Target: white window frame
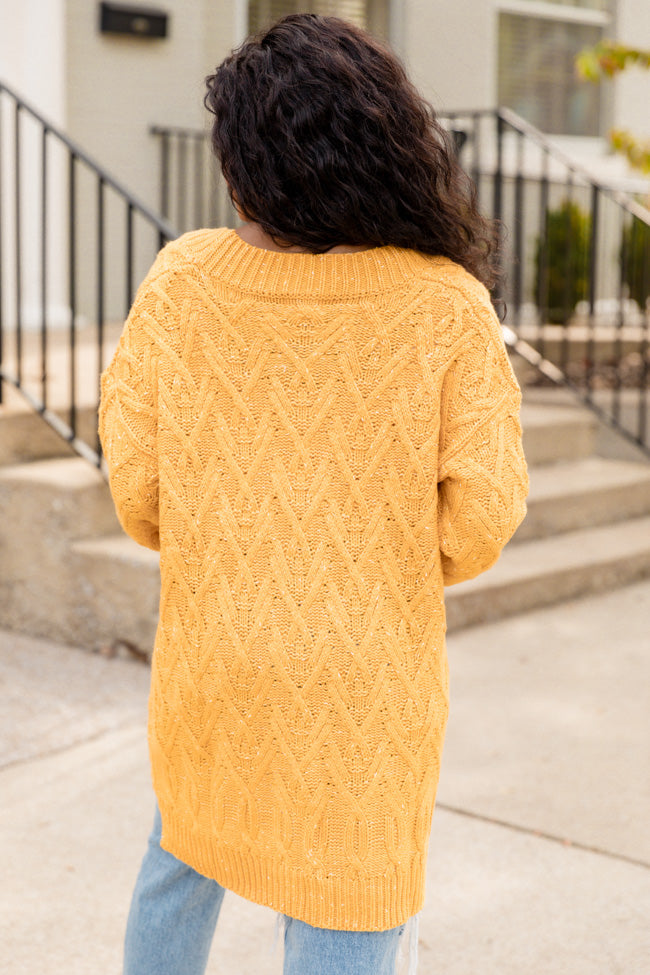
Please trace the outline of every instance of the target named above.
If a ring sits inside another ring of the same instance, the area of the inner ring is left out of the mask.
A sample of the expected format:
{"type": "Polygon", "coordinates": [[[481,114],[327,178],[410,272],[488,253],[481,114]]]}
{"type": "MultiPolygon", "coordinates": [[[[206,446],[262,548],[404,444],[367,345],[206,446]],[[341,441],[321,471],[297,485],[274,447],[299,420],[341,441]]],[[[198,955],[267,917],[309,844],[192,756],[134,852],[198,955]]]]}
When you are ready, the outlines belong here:
{"type": "MultiPolygon", "coordinates": [[[[403,10],[404,4],[403,0],[375,0],[375,2],[382,2],[385,6],[385,17],[388,40],[399,52],[403,44],[403,20],[404,14],[403,10]]],[[[240,43],[248,34],[250,30],[249,21],[249,0],[234,0],[235,8],[235,27],[236,43],[240,43]]],[[[373,0],[369,0],[372,4],[373,0]]]]}
{"type": "MultiPolygon", "coordinates": [[[[616,9],[618,0],[612,0],[610,10],[604,11],[558,3],[551,0],[493,0],[495,21],[495,43],[498,43],[498,18],[501,13],[505,13],[589,26],[602,26],[605,33],[609,27],[614,34],[616,23],[616,9]]],[[[576,155],[602,155],[605,151],[607,141],[604,135],[561,135],[552,133],[548,136],[560,147],[576,155]]],[[[612,92],[606,89],[601,94],[602,101],[601,105],[603,128],[607,130],[612,111],[612,92]]],[[[497,102],[497,79],[498,65],[495,61],[494,82],[494,102],[497,102]]]]}
{"type": "Polygon", "coordinates": [[[249,17],[249,9],[248,0],[233,0],[233,46],[238,46],[243,42],[248,35],[249,17]]]}
{"type": "Polygon", "coordinates": [[[511,13],[523,16],[548,19],[555,21],[562,20],[567,22],[606,27],[612,23],[614,17],[610,12],[552,2],[552,0],[497,0],[497,6],[498,12],[511,13]]]}

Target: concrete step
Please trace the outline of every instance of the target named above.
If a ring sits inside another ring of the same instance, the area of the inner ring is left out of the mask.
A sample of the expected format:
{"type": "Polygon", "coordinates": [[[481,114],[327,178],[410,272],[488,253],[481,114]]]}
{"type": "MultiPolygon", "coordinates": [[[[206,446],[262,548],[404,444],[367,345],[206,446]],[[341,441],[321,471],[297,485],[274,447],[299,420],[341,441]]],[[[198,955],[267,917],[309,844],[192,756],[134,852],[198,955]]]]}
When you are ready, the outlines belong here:
{"type": "MultiPolygon", "coordinates": [[[[67,539],[110,533],[120,529],[107,485],[99,471],[82,458],[74,457],[56,458],[0,467],[0,516],[6,525],[19,524],[26,530],[37,532],[47,531],[52,536],[56,534],[67,539]]],[[[37,540],[30,536],[29,543],[37,540]]]]}
{"type": "MultiPolygon", "coordinates": [[[[523,400],[526,405],[540,407],[544,410],[562,408],[582,412],[586,411],[593,415],[596,423],[595,431],[594,452],[599,455],[617,459],[648,463],[648,455],[639,445],[626,438],[608,423],[601,421],[584,406],[570,389],[562,387],[539,387],[530,385],[523,387],[523,400]]],[[[631,431],[639,431],[640,416],[641,408],[639,389],[624,388],[615,393],[610,389],[596,389],[592,392],[593,404],[607,414],[612,410],[614,395],[618,401],[621,425],[631,431]]],[[[650,396],[645,403],[646,413],[646,425],[650,430],[650,396]]]]}
{"type": "MultiPolygon", "coordinates": [[[[24,401],[15,392],[11,395],[7,392],[7,404],[0,407],[0,466],[13,465],[43,459],[76,456],[68,442],[64,439],[37,413],[25,406],[24,401]]],[[[82,440],[94,446],[97,435],[97,415],[95,406],[84,406],[77,409],[77,431],[82,440]]],[[[64,423],[69,423],[69,414],[63,410],[53,410],[64,423]]]]}
{"type": "Polygon", "coordinates": [[[553,537],[525,542],[507,547],[497,564],[484,575],[446,589],[447,622],[449,630],[457,630],[467,626],[503,618],[589,593],[602,592],[650,575],[650,515],[618,523],[568,532],[553,537]]]}
{"type": "MultiPolygon", "coordinates": [[[[650,515],[594,528],[584,528],[548,538],[524,542],[507,548],[496,566],[483,576],[446,590],[448,630],[458,630],[466,626],[506,617],[588,593],[607,591],[650,574],[650,515]]],[[[76,619],[77,633],[84,633],[84,643],[93,646],[125,637],[146,651],[152,646],[155,633],[159,586],[159,566],[157,554],[141,547],[123,535],[73,543],[70,561],[83,588],[84,613],[76,619]]]]}
{"type": "Polygon", "coordinates": [[[21,408],[1,407],[0,412],[0,466],[20,464],[31,460],[69,456],[73,457],[74,453],[70,445],[61,437],[35,412],[21,408]]]}
{"type": "Polygon", "coordinates": [[[84,644],[93,647],[109,644],[116,640],[126,640],[148,654],[153,646],[158,616],[160,584],[159,554],[141,546],[124,534],[120,534],[74,542],[70,550],[70,562],[73,572],[81,582],[83,599],[78,613],[77,626],[84,635],[84,644]]]}
{"type": "Polygon", "coordinates": [[[593,452],[598,421],[595,416],[581,407],[573,406],[539,405],[523,401],[521,415],[524,450],[529,467],[566,460],[573,460],[590,456],[593,452]]]}
{"type": "Polygon", "coordinates": [[[514,537],[514,542],[521,542],[569,531],[611,523],[650,514],[650,464],[610,460],[599,457],[587,457],[579,460],[535,467],[530,470],[530,490],[527,516],[514,537]]]}
{"type": "MultiPolygon", "coordinates": [[[[511,615],[578,595],[618,586],[650,573],[650,466],[591,458],[573,462],[532,469],[529,512],[518,543],[507,548],[497,565],[487,574],[447,591],[448,623],[450,629],[511,615]]],[[[88,609],[84,630],[90,642],[129,635],[143,649],[151,645],[155,631],[159,577],[158,556],[122,535],[75,542],[72,551],[77,577],[83,580],[88,609]]]]}
{"type": "Polygon", "coordinates": [[[2,570],[0,574],[0,625],[35,635],[45,635],[78,643],[84,641],[75,636],[79,603],[82,598],[81,580],[70,564],[70,544],[75,540],[99,533],[116,532],[119,527],[107,486],[99,472],[82,459],[74,457],[0,467],[0,551],[2,555],[2,570]]]}
{"type": "MultiPolygon", "coordinates": [[[[0,578],[0,625],[90,648],[122,638],[147,651],[153,645],[159,597],[158,555],[137,545],[121,533],[107,486],[98,471],[79,458],[59,458],[0,466],[0,544],[4,566],[0,578]]],[[[529,515],[497,566],[484,577],[448,590],[448,618],[450,628],[499,617],[631,580],[650,570],[650,466],[590,457],[596,421],[587,411],[570,405],[525,403],[522,412],[525,446],[531,473],[529,515]],[[613,526],[594,528],[627,517],[635,520],[613,526]]],[[[20,452],[20,436],[16,435],[13,455],[20,452]]]]}

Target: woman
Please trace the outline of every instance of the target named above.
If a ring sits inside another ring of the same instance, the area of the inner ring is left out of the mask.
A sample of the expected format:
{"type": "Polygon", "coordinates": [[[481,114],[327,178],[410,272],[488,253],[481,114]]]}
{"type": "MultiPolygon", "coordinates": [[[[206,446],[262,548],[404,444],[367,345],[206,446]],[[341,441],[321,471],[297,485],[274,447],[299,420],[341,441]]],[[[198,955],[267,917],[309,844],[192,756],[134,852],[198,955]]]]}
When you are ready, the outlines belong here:
{"type": "Polygon", "coordinates": [[[521,400],[486,287],[495,283],[493,229],[481,218],[446,136],[392,53],[364,32],[337,19],[304,14],[287,17],[234,52],[207,81],[206,105],[214,115],[213,145],[244,226],[189,233],[165,247],[139,290],[113,361],[103,377],[100,429],[115,503],[124,528],[139,543],[160,550],[162,587],[150,700],[149,744],[159,810],[134,895],[126,938],[126,975],[192,975],[203,972],[225,888],[272,908],[285,919],[285,975],[394,974],[400,935],[422,907],[427,851],[447,713],[448,693],[443,588],[489,569],[524,516],[527,481],[518,414],[521,400]]]}

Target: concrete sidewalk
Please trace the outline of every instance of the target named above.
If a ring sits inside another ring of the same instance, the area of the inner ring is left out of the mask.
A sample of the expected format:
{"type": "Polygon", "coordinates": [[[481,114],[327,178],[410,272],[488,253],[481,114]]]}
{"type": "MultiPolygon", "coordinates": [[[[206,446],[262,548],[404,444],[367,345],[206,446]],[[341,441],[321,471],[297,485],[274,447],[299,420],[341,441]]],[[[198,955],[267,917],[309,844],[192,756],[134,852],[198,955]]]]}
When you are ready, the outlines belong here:
{"type": "MultiPolygon", "coordinates": [[[[452,705],[429,857],[427,898],[420,924],[420,975],[650,975],[650,582],[451,635],[449,639],[452,705]]],[[[145,739],[148,668],[133,660],[109,659],[9,633],[0,633],[1,742],[0,839],[4,879],[0,896],[0,973],[27,975],[119,975],[122,939],[129,898],[150,827],[153,807],[145,739]]],[[[282,948],[271,954],[275,914],[230,894],[223,904],[208,975],[281,975],[282,948]]]]}

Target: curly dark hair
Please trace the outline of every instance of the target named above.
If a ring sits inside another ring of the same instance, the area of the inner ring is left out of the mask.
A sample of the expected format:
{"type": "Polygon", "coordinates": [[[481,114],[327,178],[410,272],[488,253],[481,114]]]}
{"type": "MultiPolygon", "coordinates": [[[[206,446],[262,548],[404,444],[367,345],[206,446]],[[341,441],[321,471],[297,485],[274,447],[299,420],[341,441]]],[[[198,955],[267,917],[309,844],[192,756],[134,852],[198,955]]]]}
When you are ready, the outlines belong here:
{"type": "Polygon", "coordinates": [[[475,188],[458,163],[451,138],[438,121],[434,111],[409,80],[403,66],[393,52],[362,29],[337,18],[306,14],[289,15],[242,44],[206,80],[205,106],[213,113],[212,144],[234,201],[245,218],[256,222],[279,244],[297,245],[318,254],[340,244],[378,246],[391,244],[453,259],[490,288],[498,281],[496,225],[478,213],[475,188]]]}

